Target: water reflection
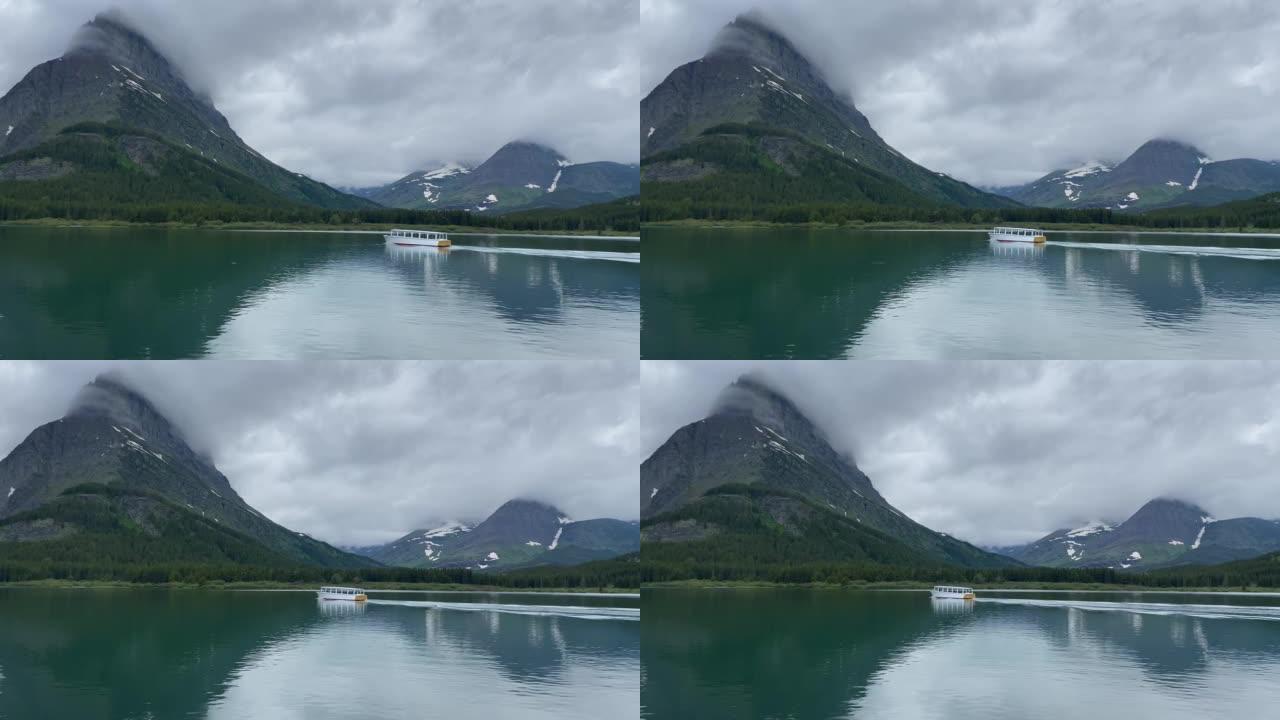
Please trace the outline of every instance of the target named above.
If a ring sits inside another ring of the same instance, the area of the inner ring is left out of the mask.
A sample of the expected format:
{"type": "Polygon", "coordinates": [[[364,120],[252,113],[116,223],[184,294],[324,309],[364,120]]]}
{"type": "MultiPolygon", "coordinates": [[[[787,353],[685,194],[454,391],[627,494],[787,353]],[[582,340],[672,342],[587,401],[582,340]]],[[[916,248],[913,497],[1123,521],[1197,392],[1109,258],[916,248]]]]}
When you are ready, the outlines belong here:
{"type": "Polygon", "coordinates": [[[262,359],[287,357],[420,358],[635,357],[639,322],[638,244],[622,242],[524,237],[472,238],[449,250],[397,247],[372,236],[355,234],[0,228],[0,358],[186,358],[211,356],[262,359]]]}
{"type": "Polygon", "coordinates": [[[661,229],[645,232],[642,356],[649,358],[1091,358],[1255,357],[1280,352],[1280,241],[1265,238],[1189,239],[1184,237],[1056,234],[1048,244],[996,243],[965,233],[902,233],[794,230],[700,231],[661,229]]]}
{"type": "Polygon", "coordinates": [[[308,593],[164,591],[0,591],[0,664],[6,676],[0,685],[0,717],[267,717],[290,718],[446,717],[555,717],[560,718],[637,717],[639,689],[639,623],[627,622],[335,602],[319,603],[308,593]]]}
{"type": "Polygon", "coordinates": [[[931,598],[931,606],[934,613],[940,615],[961,615],[973,613],[975,603],[972,601],[953,598],[931,598]]]}
{"type": "Polygon", "coordinates": [[[1217,600],[1200,599],[1192,606],[1164,597],[1117,598],[1116,602],[1074,600],[943,603],[918,593],[864,593],[825,591],[690,592],[654,591],[645,597],[643,716],[647,718],[701,717],[912,718],[1016,718],[1068,716],[1085,708],[1101,718],[1163,717],[1168,718],[1248,717],[1266,713],[1280,701],[1280,621],[1280,606],[1261,609],[1203,607],[1217,600]]]}
{"type": "Polygon", "coordinates": [[[1013,243],[994,241],[988,241],[992,254],[998,257],[1014,257],[1019,258],[1028,257],[1032,258],[1044,256],[1046,248],[1045,244],[1027,243],[1013,243]]]}

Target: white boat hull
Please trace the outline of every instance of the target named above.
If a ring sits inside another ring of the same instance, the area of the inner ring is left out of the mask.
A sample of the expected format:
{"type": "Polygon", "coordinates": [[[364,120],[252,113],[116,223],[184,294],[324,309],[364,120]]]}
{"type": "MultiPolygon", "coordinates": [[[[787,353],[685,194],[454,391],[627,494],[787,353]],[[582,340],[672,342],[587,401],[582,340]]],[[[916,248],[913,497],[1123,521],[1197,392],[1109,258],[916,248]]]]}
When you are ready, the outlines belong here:
{"type": "Polygon", "coordinates": [[[402,247],[427,247],[446,248],[451,247],[451,241],[447,239],[439,240],[433,240],[414,238],[386,235],[384,237],[387,243],[402,247]]]}
{"type": "Polygon", "coordinates": [[[361,602],[367,601],[367,595],[363,593],[355,594],[343,594],[329,593],[321,591],[318,595],[319,600],[326,601],[361,602]]]}
{"type": "Polygon", "coordinates": [[[1047,242],[1046,236],[1007,235],[1001,233],[991,232],[988,237],[992,242],[1009,243],[1040,244],[1047,242]]]}
{"type": "Polygon", "coordinates": [[[969,593],[963,593],[943,591],[935,591],[931,591],[931,598],[939,600],[975,600],[975,594],[971,592],[969,593]]]}

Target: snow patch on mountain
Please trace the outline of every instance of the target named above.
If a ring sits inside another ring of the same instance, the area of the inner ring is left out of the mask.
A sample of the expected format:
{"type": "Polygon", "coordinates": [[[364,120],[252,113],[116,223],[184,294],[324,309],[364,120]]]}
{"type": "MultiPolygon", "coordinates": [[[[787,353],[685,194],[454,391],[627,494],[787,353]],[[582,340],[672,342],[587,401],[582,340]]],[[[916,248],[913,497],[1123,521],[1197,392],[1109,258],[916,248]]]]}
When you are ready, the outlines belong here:
{"type": "Polygon", "coordinates": [[[500,559],[498,554],[492,550],[486,557],[486,560],[492,561],[496,561],[500,559]]]}
{"type": "Polygon", "coordinates": [[[1091,161],[1082,166],[1067,172],[1062,176],[1067,179],[1076,179],[1090,176],[1102,173],[1109,173],[1114,169],[1109,165],[1101,162],[1091,161]]]}
{"type": "Polygon", "coordinates": [[[1203,173],[1203,166],[1198,169],[1194,178],[1190,185],[1188,187],[1188,191],[1193,191],[1197,189],[1198,185],[1203,173]]]}
{"type": "Polygon", "coordinates": [[[462,532],[468,532],[473,528],[462,523],[450,521],[439,527],[426,531],[419,538],[426,540],[426,539],[444,537],[462,532]]]}
{"type": "Polygon", "coordinates": [[[656,129],[656,128],[651,126],[649,129],[646,137],[649,138],[655,133],[656,129]]]}
{"type": "Polygon", "coordinates": [[[552,541],[547,548],[550,550],[554,550],[557,548],[559,540],[563,532],[563,525],[558,529],[552,541]]]}
{"type": "Polygon", "coordinates": [[[7,130],[5,134],[7,138],[13,131],[15,126],[9,125],[7,130]]]}
{"type": "Polygon", "coordinates": [[[1070,531],[1064,536],[1072,538],[1085,537],[1104,532],[1109,532],[1113,530],[1113,526],[1101,521],[1093,521],[1083,526],[1070,531]]]}
{"type": "Polygon", "coordinates": [[[1128,557],[1129,560],[1142,560],[1142,555],[1137,551],[1132,551],[1128,557]]]}

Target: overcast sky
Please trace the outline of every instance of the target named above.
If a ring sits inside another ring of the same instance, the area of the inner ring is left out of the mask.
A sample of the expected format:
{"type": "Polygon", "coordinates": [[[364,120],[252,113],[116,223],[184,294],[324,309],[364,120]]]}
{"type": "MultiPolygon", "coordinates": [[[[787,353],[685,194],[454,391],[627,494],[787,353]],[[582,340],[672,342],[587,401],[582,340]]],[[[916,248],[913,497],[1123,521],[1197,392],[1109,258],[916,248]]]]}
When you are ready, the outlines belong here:
{"type": "Polygon", "coordinates": [[[1280,4],[1270,0],[962,0],[641,0],[641,53],[645,94],[679,65],[702,56],[720,27],[754,6],[820,66],[838,92],[852,98],[887,142],[920,164],[976,184],[1012,184],[1034,180],[1049,171],[1092,159],[1121,160],[1150,138],[1171,137],[1193,143],[1218,160],[1241,156],[1280,161],[1280,133],[1276,132],[1275,113],[1280,94],[1280,4]]]}
{"type": "Polygon", "coordinates": [[[689,363],[645,362],[642,369],[642,454],[647,457],[678,428],[705,416],[719,392],[741,374],[756,369],[830,435],[838,449],[852,451],[859,465],[889,502],[924,525],[982,545],[1029,542],[1055,529],[1079,526],[1093,519],[1121,522],[1151,498],[1174,497],[1199,504],[1218,518],[1246,516],[1280,517],[1280,364],[1217,362],[1186,363],[1004,362],[976,363],[857,362],[689,363]]]}
{"type": "Polygon", "coordinates": [[[433,520],[481,520],[509,498],[526,497],[552,503],[576,519],[611,517],[630,520],[638,518],[639,362],[395,363],[198,362],[56,363],[0,362],[0,458],[7,454],[37,426],[63,416],[78,390],[105,369],[116,368],[180,427],[198,449],[206,450],[244,500],[277,522],[334,544],[371,544],[388,541],[433,520]]]}
{"type": "Polygon", "coordinates": [[[216,2],[175,2],[171,0],[0,0],[0,93],[6,92],[35,65],[62,55],[78,27],[109,7],[117,7],[182,69],[193,85],[208,92],[244,141],[282,166],[335,185],[382,184],[438,161],[482,161],[509,140],[528,139],[549,144],[576,162],[603,160],[635,162],[638,156],[638,103],[642,93],[636,52],[637,0],[220,0],[216,2]]]}

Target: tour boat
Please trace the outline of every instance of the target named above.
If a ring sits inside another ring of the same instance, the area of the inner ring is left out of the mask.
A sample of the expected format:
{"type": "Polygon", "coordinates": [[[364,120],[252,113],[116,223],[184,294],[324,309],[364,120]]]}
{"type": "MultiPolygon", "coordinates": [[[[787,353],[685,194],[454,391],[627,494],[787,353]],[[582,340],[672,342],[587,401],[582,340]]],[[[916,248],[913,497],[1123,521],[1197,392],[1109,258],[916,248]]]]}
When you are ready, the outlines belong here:
{"type": "Polygon", "coordinates": [[[931,589],[931,598],[939,599],[975,600],[975,594],[972,588],[952,586],[936,586],[931,589]]]}
{"type": "Polygon", "coordinates": [[[419,246],[447,248],[452,245],[446,233],[431,231],[422,231],[394,229],[390,233],[384,236],[387,242],[400,246],[419,246]]]}
{"type": "Polygon", "coordinates": [[[328,586],[320,588],[318,595],[320,600],[333,600],[363,602],[368,599],[364,589],[346,587],[328,586]]]}
{"type": "Polygon", "coordinates": [[[1035,229],[998,227],[988,233],[990,241],[1012,243],[1017,242],[1038,244],[1047,242],[1047,237],[1042,230],[1035,229]]]}

